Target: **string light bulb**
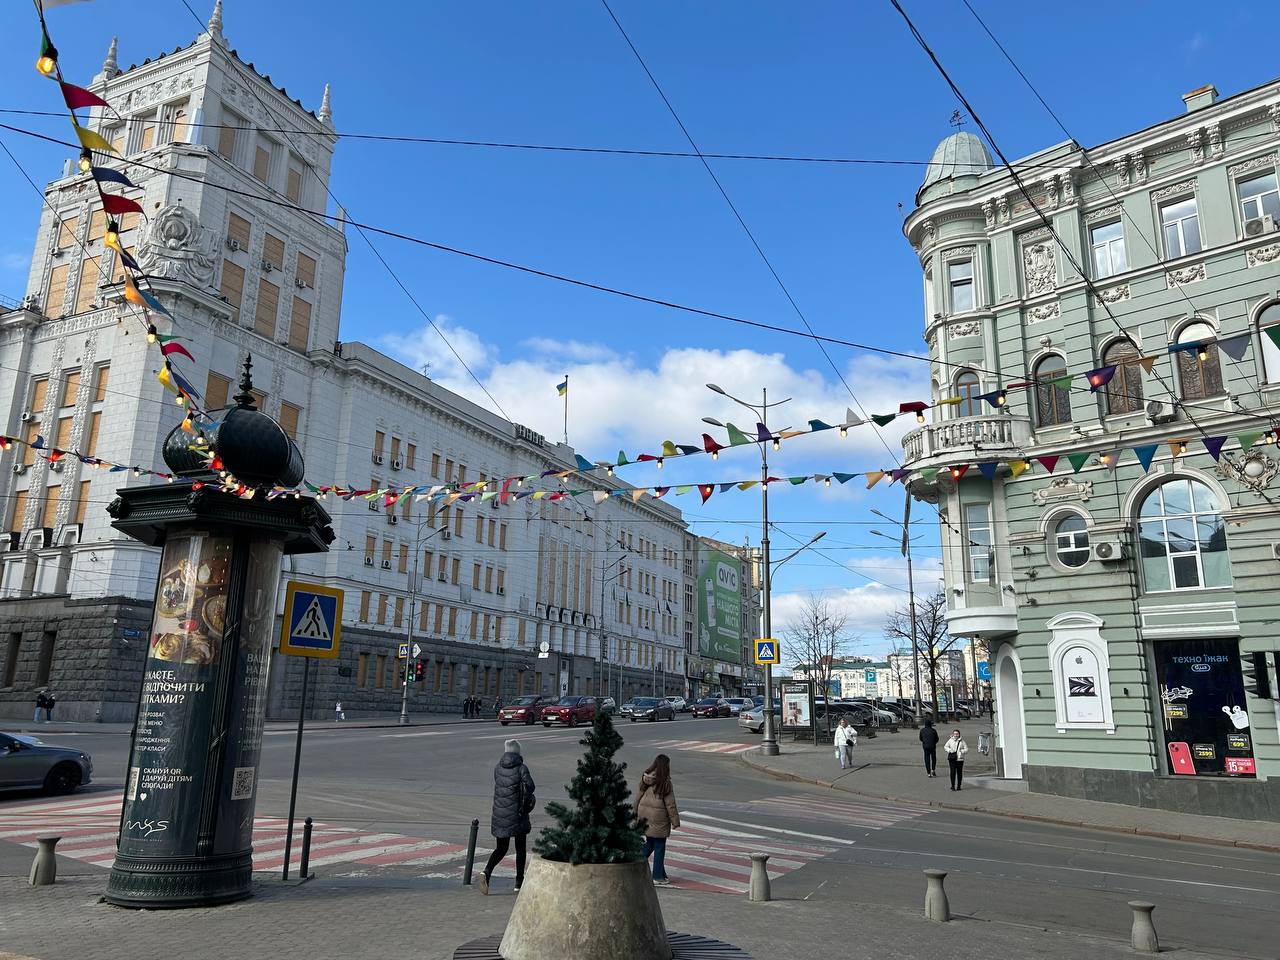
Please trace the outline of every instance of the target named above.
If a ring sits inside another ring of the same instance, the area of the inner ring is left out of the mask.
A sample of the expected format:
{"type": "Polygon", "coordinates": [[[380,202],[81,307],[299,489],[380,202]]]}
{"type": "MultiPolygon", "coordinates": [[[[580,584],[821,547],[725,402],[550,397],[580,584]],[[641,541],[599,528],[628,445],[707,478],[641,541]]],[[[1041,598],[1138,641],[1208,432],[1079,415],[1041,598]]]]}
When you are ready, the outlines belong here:
{"type": "Polygon", "coordinates": [[[115,247],[119,246],[119,223],[114,218],[108,222],[105,233],[104,240],[108,246],[115,247]]]}
{"type": "Polygon", "coordinates": [[[950,472],[952,479],[957,480],[961,479],[964,471],[958,466],[954,466],[950,468],[950,472]]]}
{"type": "Polygon", "coordinates": [[[6,437],[0,437],[0,451],[6,451],[12,449],[12,442],[10,438],[6,437]]]}
{"type": "Polygon", "coordinates": [[[1099,461],[1104,465],[1109,465],[1110,461],[1110,455],[1105,453],[1099,455],[1099,461]]]}
{"type": "Polygon", "coordinates": [[[921,410],[916,412],[916,423],[923,425],[926,421],[926,419],[923,411],[921,410]]]}
{"type": "Polygon", "coordinates": [[[1004,406],[1007,402],[1007,392],[1005,389],[1001,389],[995,392],[995,399],[997,407],[1004,406]]]}
{"type": "Polygon", "coordinates": [[[133,467],[133,474],[135,478],[142,476],[141,475],[141,469],[138,467],[133,467]]]}
{"type": "Polygon", "coordinates": [[[149,325],[146,338],[148,343],[153,343],[157,342],[158,336],[158,332],[154,325],[149,325]]]}
{"type": "Polygon", "coordinates": [[[1197,355],[1200,362],[1205,362],[1208,358],[1207,344],[1201,343],[1197,350],[1197,355]]]}
{"type": "Polygon", "coordinates": [[[52,75],[57,67],[58,52],[50,40],[47,33],[42,33],[40,54],[35,64],[35,68],[41,75],[48,77],[52,75]]]}
{"type": "Polygon", "coordinates": [[[92,155],[90,149],[86,148],[80,152],[78,163],[78,168],[81,173],[88,173],[92,167],[92,155]]]}
{"type": "Polygon", "coordinates": [[[1187,446],[1186,442],[1181,440],[1176,442],[1176,447],[1177,455],[1181,455],[1185,454],[1187,450],[1187,446]]]}
{"type": "Polygon", "coordinates": [[[664,459],[659,457],[656,461],[656,468],[660,470],[663,469],[664,459]]]}
{"type": "Polygon", "coordinates": [[[1275,444],[1277,441],[1277,435],[1276,430],[1272,429],[1267,431],[1264,437],[1264,442],[1267,444],[1275,444]]]}
{"type": "Polygon", "coordinates": [[[710,455],[712,460],[718,460],[719,455],[717,450],[712,450],[710,455]]]}
{"type": "Polygon", "coordinates": [[[614,469],[611,465],[607,469],[607,476],[612,477],[614,476],[614,469]]]}
{"type": "Polygon", "coordinates": [[[839,429],[839,435],[842,439],[847,437],[848,433],[847,426],[842,425],[839,429]]]}
{"type": "Polygon", "coordinates": [[[828,477],[824,477],[824,487],[830,487],[831,483],[831,479],[828,475],[828,477]]]}
{"type": "Polygon", "coordinates": [[[184,432],[192,433],[192,421],[189,415],[181,422],[181,427],[184,432]]]}
{"type": "Polygon", "coordinates": [[[772,442],[772,447],[775,452],[780,450],[781,443],[779,439],[775,437],[772,442]]]}

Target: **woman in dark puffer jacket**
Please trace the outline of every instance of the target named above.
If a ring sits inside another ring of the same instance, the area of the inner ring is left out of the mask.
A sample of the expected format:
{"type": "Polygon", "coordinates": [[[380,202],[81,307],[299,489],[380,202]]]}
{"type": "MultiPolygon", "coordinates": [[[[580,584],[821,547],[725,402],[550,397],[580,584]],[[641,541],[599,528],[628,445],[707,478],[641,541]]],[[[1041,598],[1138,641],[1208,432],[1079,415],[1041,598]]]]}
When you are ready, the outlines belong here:
{"type": "Polygon", "coordinates": [[[526,863],[526,839],[531,830],[530,813],[536,804],[534,782],[523,760],[520,743],[513,739],[505,741],[503,755],[494,771],[495,784],[491,824],[491,832],[497,842],[484,870],[479,886],[482,893],[487,895],[492,872],[509,851],[511,838],[515,838],[516,858],[515,892],[521,889],[526,863]]]}

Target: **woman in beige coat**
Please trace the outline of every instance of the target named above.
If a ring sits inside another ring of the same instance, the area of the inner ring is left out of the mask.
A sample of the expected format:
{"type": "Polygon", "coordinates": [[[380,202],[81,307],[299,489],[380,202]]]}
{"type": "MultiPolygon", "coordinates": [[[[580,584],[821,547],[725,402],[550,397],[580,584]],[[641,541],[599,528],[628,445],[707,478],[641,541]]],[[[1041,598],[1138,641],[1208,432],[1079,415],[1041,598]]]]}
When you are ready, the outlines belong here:
{"type": "Polygon", "coordinates": [[[655,885],[669,885],[664,863],[666,842],[672,830],[681,827],[670,774],[670,761],[667,755],[660,753],[644,772],[637,794],[636,811],[638,817],[646,821],[646,838],[643,851],[647,861],[652,853],[652,877],[655,885]]]}

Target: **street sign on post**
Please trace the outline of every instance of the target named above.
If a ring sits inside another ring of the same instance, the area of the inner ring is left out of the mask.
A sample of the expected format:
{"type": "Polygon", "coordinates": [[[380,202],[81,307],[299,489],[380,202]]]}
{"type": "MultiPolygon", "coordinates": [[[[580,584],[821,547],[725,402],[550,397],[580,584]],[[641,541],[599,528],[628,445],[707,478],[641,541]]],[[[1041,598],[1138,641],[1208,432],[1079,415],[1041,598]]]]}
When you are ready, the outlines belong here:
{"type": "Polygon", "coordinates": [[[989,661],[977,661],[977,676],[980,681],[987,682],[991,682],[991,677],[989,661]]]}
{"type": "Polygon", "coordinates": [[[414,643],[412,647],[412,654],[414,659],[420,658],[422,651],[422,649],[418,643],[414,643]]]}
{"type": "Polygon", "coordinates": [[[537,658],[544,659],[549,657],[550,647],[549,641],[543,641],[539,642],[537,658]]]}
{"type": "Polygon", "coordinates": [[[778,665],[780,661],[780,644],[773,638],[761,638],[754,641],[755,661],[756,665],[778,665]]]}
{"type": "Polygon", "coordinates": [[[290,580],[286,585],[286,593],[280,645],[280,654],[287,655],[333,659],[339,656],[343,591],[339,588],[320,586],[290,580]]]}
{"type": "Polygon", "coordinates": [[[407,659],[409,655],[409,644],[406,642],[402,642],[398,644],[397,659],[407,659]]]}

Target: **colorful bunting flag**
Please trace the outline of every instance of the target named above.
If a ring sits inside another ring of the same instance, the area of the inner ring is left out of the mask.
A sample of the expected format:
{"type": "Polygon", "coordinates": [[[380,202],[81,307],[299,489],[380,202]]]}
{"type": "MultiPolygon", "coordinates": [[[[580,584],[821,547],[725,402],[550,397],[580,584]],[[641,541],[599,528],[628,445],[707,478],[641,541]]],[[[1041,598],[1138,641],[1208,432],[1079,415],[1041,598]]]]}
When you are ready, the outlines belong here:
{"type": "Polygon", "coordinates": [[[1263,436],[1263,432],[1245,432],[1237,435],[1237,439],[1241,446],[1242,451],[1247,451],[1263,436]]]}
{"type": "Polygon", "coordinates": [[[1235,362],[1241,361],[1250,344],[1251,336],[1248,331],[1217,340],[1217,346],[1235,362]]]}
{"type": "Polygon", "coordinates": [[[886,426],[897,418],[897,413],[889,413],[891,414],[872,415],[871,419],[879,426],[886,426]]]}
{"type": "Polygon", "coordinates": [[[1030,465],[1028,461],[1019,459],[1010,461],[1009,465],[1011,477],[1015,479],[1029,469],[1030,465]]]}
{"type": "Polygon", "coordinates": [[[1139,446],[1133,448],[1135,455],[1143,467],[1144,473],[1149,471],[1152,462],[1156,451],[1158,447],[1157,443],[1139,446]]]}
{"type": "Polygon", "coordinates": [[[58,81],[63,97],[68,109],[73,110],[83,109],[98,106],[109,108],[110,106],[105,100],[88,90],[62,81],[58,81]]]}
{"type": "Polygon", "coordinates": [[[108,141],[100,135],[93,131],[83,127],[73,121],[73,128],[78,140],[84,148],[101,152],[118,153],[115,147],[108,141]]]}
{"type": "Polygon", "coordinates": [[[998,464],[995,462],[981,462],[977,464],[978,468],[984,477],[990,481],[994,481],[996,475],[998,464]]]}
{"type": "Polygon", "coordinates": [[[1226,437],[1203,437],[1202,442],[1207,452],[1213,457],[1215,461],[1219,461],[1222,448],[1226,440],[1226,437]]]}
{"type": "Polygon", "coordinates": [[[1083,467],[1092,454],[1086,452],[1080,453],[1067,454],[1067,458],[1073,469],[1073,473],[1078,473],[1083,467]]]}
{"type": "Polygon", "coordinates": [[[1107,385],[1113,378],[1117,370],[1117,366],[1110,365],[1087,371],[1084,375],[1089,386],[1091,392],[1095,392],[1099,389],[1107,385]]]}
{"type": "Polygon", "coordinates": [[[886,475],[884,471],[872,471],[865,474],[867,481],[867,489],[871,489],[886,475]]]}
{"type": "Polygon", "coordinates": [[[1060,458],[1058,455],[1042,456],[1035,459],[1045,468],[1048,473],[1053,473],[1056,465],[1060,458]]]}
{"type": "Polygon", "coordinates": [[[698,488],[701,498],[703,504],[705,504],[714,493],[714,487],[710,484],[700,484],[698,488]]]}

